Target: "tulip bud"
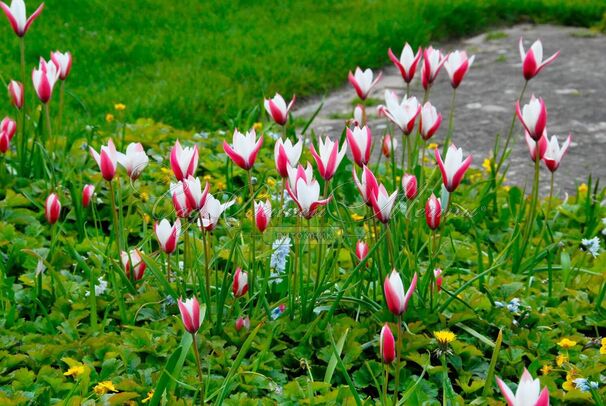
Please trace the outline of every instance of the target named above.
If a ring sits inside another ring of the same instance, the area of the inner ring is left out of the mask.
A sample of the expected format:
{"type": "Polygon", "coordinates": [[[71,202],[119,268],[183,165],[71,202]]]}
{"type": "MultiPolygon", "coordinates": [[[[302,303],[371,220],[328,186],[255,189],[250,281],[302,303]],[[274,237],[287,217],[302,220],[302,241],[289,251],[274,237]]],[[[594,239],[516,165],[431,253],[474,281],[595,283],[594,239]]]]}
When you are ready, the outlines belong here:
{"type": "Polygon", "coordinates": [[[232,289],[233,293],[236,298],[244,296],[248,290],[248,277],[247,273],[242,271],[241,268],[237,268],[233,280],[232,289]]]}
{"type": "Polygon", "coordinates": [[[369,250],[368,244],[363,241],[359,240],[356,244],[356,256],[360,262],[361,261],[364,260],[368,254],[369,250]]]}
{"type": "Polygon", "coordinates": [[[196,334],[201,326],[200,311],[200,306],[198,301],[194,296],[184,302],[180,299],[178,299],[178,305],[181,315],[182,321],[186,330],[187,331],[192,334],[196,334]]]}
{"type": "Polygon", "coordinates": [[[383,139],[382,148],[382,152],[385,157],[388,158],[390,157],[392,152],[393,152],[397,149],[398,143],[397,139],[391,137],[391,135],[387,134],[383,139]]]}
{"type": "Polygon", "coordinates": [[[417,182],[417,178],[413,175],[405,173],[402,178],[402,187],[405,193],[406,199],[411,200],[416,197],[418,190],[417,182]]]}
{"type": "Polygon", "coordinates": [[[348,76],[348,80],[354,88],[357,94],[360,99],[365,100],[374,86],[375,86],[382,76],[382,72],[381,71],[373,81],[373,73],[371,69],[367,69],[363,71],[357,66],[354,74],[350,71],[348,76]]]}
{"type": "Polygon", "coordinates": [[[254,203],[254,208],[255,224],[258,230],[262,233],[265,231],[268,225],[271,218],[272,213],[272,209],[270,201],[268,199],[264,202],[260,201],[254,203]]]}
{"type": "Polygon", "coordinates": [[[174,225],[171,226],[170,222],[166,219],[162,219],[159,224],[157,221],[154,225],[154,231],[162,251],[168,254],[172,254],[176,249],[181,230],[181,223],[179,219],[175,221],[174,225]]]}
{"type": "Polygon", "coordinates": [[[133,249],[128,253],[124,251],[121,252],[121,261],[124,268],[126,274],[129,279],[131,277],[130,273],[131,267],[133,270],[133,278],[135,281],[139,280],[143,277],[146,265],[142,258],[141,254],[142,252],[137,249],[133,249]]]}
{"type": "Polygon", "coordinates": [[[20,109],[23,107],[24,99],[24,88],[23,84],[15,80],[11,80],[8,86],[8,90],[10,99],[12,105],[18,109],[20,109]]]}
{"type": "Polygon", "coordinates": [[[91,154],[95,160],[104,179],[108,181],[111,181],[115,175],[117,167],[118,161],[118,154],[116,150],[115,146],[111,138],[108,142],[107,146],[102,146],[98,154],[91,146],[89,149],[91,154]]]}
{"type": "Polygon", "coordinates": [[[447,56],[445,56],[438,50],[430,46],[423,51],[423,65],[421,74],[422,76],[422,87],[426,90],[432,85],[436,78],[444,63],[446,62],[447,56]]]}
{"type": "Polygon", "coordinates": [[[83,187],[82,194],[82,205],[85,209],[86,208],[90,205],[91,199],[94,193],[95,189],[95,188],[92,184],[88,184],[83,187]]]}
{"type": "Polygon", "coordinates": [[[59,72],[59,77],[61,80],[65,80],[69,74],[71,70],[72,62],[72,56],[70,52],[63,53],[58,51],[51,53],[51,59],[55,64],[58,68],[59,72]]]}
{"type": "Polygon", "coordinates": [[[533,94],[529,102],[529,103],[520,108],[520,104],[519,99],[516,103],[516,113],[525,130],[529,133],[530,137],[535,140],[539,140],[545,130],[547,122],[547,113],[546,106],[542,98],[536,98],[533,94]]]}
{"type": "Polygon", "coordinates": [[[362,127],[356,127],[352,130],[348,128],[346,130],[346,135],[348,144],[355,162],[358,166],[362,167],[368,163],[370,159],[372,135],[370,128],[371,127],[366,126],[362,127]]]}
{"type": "Polygon", "coordinates": [[[235,326],[237,332],[241,331],[243,327],[247,332],[249,330],[250,326],[250,319],[247,315],[244,319],[241,315],[236,321],[235,326]]]}
{"type": "Polygon", "coordinates": [[[34,69],[32,72],[32,80],[34,88],[38,97],[43,104],[48,103],[51,98],[54,87],[59,77],[59,73],[57,65],[51,61],[47,62],[41,57],[38,69],[34,69]]]}
{"type": "Polygon", "coordinates": [[[264,99],[264,106],[267,112],[278,125],[284,126],[288,119],[288,115],[293,106],[296,99],[294,95],[287,107],[285,100],[280,94],[276,93],[272,99],[264,99]]]}
{"type": "Polygon", "coordinates": [[[395,340],[393,334],[390,329],[388,324],[386,323],[381,330],[380,337],[380,351],[382,359],[385,364],[391,364],[394,360],[396,356],[395,340]]]}
{"type": "Polygon", "coordinates": [[[440,292],[443,281],[443,277],[441,275],[443,271],[439,268],[435,268],[433,272],[434,272],[435,285],[438,292],[440,292]]]}
{"type": "Polygon", "coordinates": [[[5,153],[7,152],[10,146],[10,143],[16,132],[16,122],[10,118],[6,116],[0,123],[0,152],[5,153]]]}
{"type": "Polygon", "coordinates": [[[56,223],[60,216],[61,204],[56,193],[51,193],[47,198],[45,204],[45,216],[47,220],[51,225],[56,223]]]}
{"type": "Polygon", "coordinates": [[[174,146],[171,150],[170,161],[172,170],[177,180],[181,181],[195,174],[198,164],[199,154],[197,146],[183,148],[177,139],[174,146]]]}
{"type": "Polygon", "coordinates": [[[366,125],[365,118],[366,117],[365,106],[361,105],[362,104],[357,104],[354,109],[354,113],[353,114],[354,120],[353,125],[356,126],[362,127],[362,126],[366,125]]]}
{"type": "Polygon", "coordinates": [[[441,113],[438,113],[435,107],[428,101],[423,106],[421,110],[419,124],[419,131],[422,137],[425,141],[429,140],[438,130],[440,126],[442,121],[442,117],[441,113]]]}
{"type": "Polygon", "coordinates": [[[433,192],[426,204],[425,208],[426,220],[427,224],[430,228],[430,229],[434,230],[438,228],[440,224],[441,210],[441,205],[440,200],[436,198],[433,192]]]}
{"type": "Polygon", "coordinates": [[[418,278],[416,273],[415,273],[408,289],[405,293],[402,281],[398,272],[394,269],[385,279],[384,285],[385,297],[389,309],[394,315],[399,316],[406,311],[409,301],[416,287],[418,278]]]}
{"type": "Polygon", "coordinates": [[[240,133],[237,129],[234,131],[231,145],[224,141],[223,146],[224,151],[236,165],[245,170],[250,170],[254,164],[258,153],[263,143],[263,136],[260,136],[258,140],[256,138],[256,133],[254,128],[245,134],[240,133]]]}
{"type": "Polygon", "coordinates": [[[543,54],[543,48],[540,40],[535,41],[527,52],[524,49],[523,42],[523,38],[520,38],[519,45],[519,49],[522,65],[523,75],[526,80],[530,80],[535,76],[546,66],[555,60],[559,55],[561,51],[558,51],[550,57],[544,61],[542,60],[543,54]]]}

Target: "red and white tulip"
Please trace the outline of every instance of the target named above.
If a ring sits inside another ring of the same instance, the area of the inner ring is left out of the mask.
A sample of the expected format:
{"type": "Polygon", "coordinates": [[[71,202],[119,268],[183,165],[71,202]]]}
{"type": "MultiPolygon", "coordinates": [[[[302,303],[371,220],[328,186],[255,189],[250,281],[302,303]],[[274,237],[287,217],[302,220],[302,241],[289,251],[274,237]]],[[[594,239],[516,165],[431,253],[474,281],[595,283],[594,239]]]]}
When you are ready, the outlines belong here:
{"type": "Polygon", "coordinates": [[[176,250],[181,231],[181,223],[178,218],[172,226],[168,219],[163,219],[158,223],[157,221],[154,225],[154,231],[161,249],[167,254],[172,254],[176,250]]]}
{"type": "Polygon", "coordinates": [[[410,45],[407,42],[404,46],[399,59],[395,56],[390,48],[388,51],[388,55],[390,59],[398,69],[403,79],[406,83],[410,83],[414,77],[417,67],[419,61],[422,55],[422,50],[419,46],[416,56],[414,53],[410,45]]]}
{"type": "Polygon", "coordinates": [[[262,233],[266,230],[268,226],[271,219],[272,213],[272,208],[271,203],[268,199],[264,202],[262,201],[254,202],[254,214],[255,224],[258,230],[262,233]]]}
{"type": "Polygon", "coordinates": [[[183,190],[186,198],[187,204],[189,211],[200,210],[204,205],[208,196],[209,192],[210,186],[208,182],[205,183],[204,189],[202,189],[201,182],[199,178],[195,178],[189,175],[188,178],[182,181],[183,186],[183,190]]]}
{"type": "Polygon", "coordinates": [[[348,80],[354,88],[357,94],[360,99],[365,100],[372,89],[377,83],[380,79],[382,75],[382,71],[377,75],[376,79],[373,80],[374,75],[372,69],[367,69],[363,71],[358,67],[356,67],[354,75],[350,70],[348,77],[348,80]]]}
{"type": "Polygon", "coordinates": [[[443,65],[447,61],[447,56],[445,56],[438,50],[430,46],[423,51],[423,65],[421,75],[422,75],[421,80],[423,88],[427,91],[433,83],[437,77],[437,76],[443,65]]]}
{"type": "Polygon", "coordinates": [[[242,268],[237,268],[233,278],[232,289],[233,293],[236,298],[244,296],[247,292],[249,287],[248,284],[248,274],[240,269],[242,268]]]}
{"type": "MultiPolygon", "coordinates": [[[[534,162],[537,158],[536,154],[537,150],[537,141],[531,138],[528,132],[529,131],[525,131],[525,138],[529,151],[531,159],[534,162]]],[[[539,150],[539,159],[543,159],[544,154],[547,149],[548,141],[546,134],[547,134],[547,130],[545,129],[543,134],[538,142],[539,150]]]]}
{"type": "Polygon", "coordinates": [[[378,188],[378,182],[375,176],[372,171],[368,167],[364,165],[363,170],[361,177],[361,182],[358,177],[354,166],[353,171],[353,175],[354,181],[361,195],[363,200],[367,205],[372,207],[371,196],[376,195],[378,188]]]}
{"type": "Polygon", "coordinates": [[[406,197],[409,201],[415,198],[418,192],[418,187],[417,180],[416,176],[411,174],[405,173],[402,178],[402,187],[406,197]]]}
{"type": "Polygon", "coordinates": [[[440,268],[436,268],[433,272],[434,272],[434,277],[436,290],[440,293],[443,281],[442,273],[444,272],[440,269],[440,268]]]}
{"type": "Polygon", "coordinates": [[[393,138],[390,134],[386,134],[383,139],[382,147],[382,151],[383,155],[387,158],[389,158],[393,152],[397,149],[398,143],[397,139],[393,138]]]}
{"type": "Polygon", "coordinates": [[[253,166],[255,162],[257,154],[261,147],[263,142],[263,135],[256,140],[256,133],[254,129],[252,129],[244,135],[236,129],[233,134],[233,140],[231,145],[224,141],[223,146],[225,152],[236,165],[245,170],[250,170],[253,166]]]}
{"type": "Polygon", "coordinates": [[[0,123],[0,152],[5,153],[9,150],[10,143],[16,132],[17,127],[16,122],[12,119],[6,116],[0,123]]]}
{"type": "Polygon", "coordinates": [[[564,142],[560,148],[556,135],[553,135],[549,141],[544,154],[542,158],[545,163],[547,167],[551,172],[555,172],[558,168],[561,160],[566,153],[570,145],[571,141],[571,135],[568,135],[567,139],[564,142]]]}
{"type": "Polygon", "coordinates": [[[359,240],[358,240],[356,244],[355,252],[358,259],[360,261],[364,260],[368,254],[369,250],[369,247],[367,243],[363,241],[359,240]]]}
{"type": "Polygon", "coordinates": [[[43,104],[48,103],[51,98],[54,87],[59,77],[59,71],[57,65],[51,61],[47,62],[41,57],[38,69],[34,68],[32,72],[32,80],[34,88],[38,97],[43,104]]]}
{"type": "Polygon", "coordinates": [[[362,127],[355,126],[353,130],[347,127],[346,132],[347,141],[354,161],[358,166],[362,167],[367,164],[370,159],[372,138],[370,127],[366,126],[362,127]]]}
{"type": "Polygon", "coordinates": [[[520,38],[519,43],[519,50],[522,63],[522,67],[523,75],[526,80],[530,80],[540,72],[545,67],[554,61],[559,55],[561,51],[558,51],[543,62],[543,47],[540,40],[535,41],[527,52],[525,51],[523,43],[523,38],[520,38]]]}
{"type": "Polygon", "coordinates": [[[215,229],[221,216],[222,216],[225,210],[232,206],[235,202],[235,200],[232,200],[225,203],[219,203],[221,202],[212,195],[209,192],[204,205],[200,210],[199,214],[201,222],[200,224],[203,229],[207,231],[211,231],[215,229]]]}
{"type": "Polygon", "coordinates": [[[24,102],[24,88],[23,84],[12,79],[9,83],[8,88],[11,104],[18,109],[22,109],[24,102]]]}
{"type": "Polygon", "coordinates": [[[187,331],[192,334],[196,334],[201,326],[200,310],[200,306],[198,301],[194,296],[184,302],[180,299],[178,299],[178,305],[183,323],[186,330],[187,331]]]}
{"type": "Polygon", "coordinates": [[[434,230],[438,228],[440,224],[441,215],[442,209],[440,200],[436,198],[436,196],[432,193],[426,204],[425,208],[426,222],[430,229],[434,230]]]}
{"type": "Polygon", "coordinates": [[[12,0],[10,6],[3,2],[0,3],[0,6],[4,12],[10,23],[12,28],[17,36],[22,37],[26,34],[33,21],[40,15],[44,7],[44,3],[41,4],[31,16],[27,19],[26,10],[26,6],[23,0],[12,0]]]}
{"type": "Polygon", "coordinates": [[[440,126],[442,121],[442,117],[441,113],[438,113],[435,107],[428,101],[423,106],[421,110],[419,124],[419,131],[422,137],[425,141],[429,140],[438,130],[440,126]]]}
{"type": "Polygon", "coordinates": [[[496,378],[497,383],[508,405],[509,406],[549,406],[549,392],[546,386],[542,391],[539,379],[533,379],[531,375],[525,367],[521,377],[515,395],[513,392],[500,378],[496,378]]]}
{"type": "Polygon", "coordinates": [[[278,125],[285,125],[288,119],[288,115],[290,111],[296,100],[296,96],[293,95],[293,98],[287,106],[284,99],[280,94],[276,93],[272,99],[264,99],[264,106],[267,112],[273,119],[278,125]]]}
{"type": "Polygon", "coordinates": [[[375,214],[380,221],[385,224],[389,222],[393,208],[397,195],[397,190],[390,195],[388,193],[382,183],[377,189],[376,193],[371,195],[371,202],[373,210],[375,214]]]}
{"type": "Polygon", "coordinates": [[[47,198],[45,202],[45,217],[49,224],[55,224],[59,219],[62,206],[56,193],[51,193],[47,198]]]}
{"type": "Polygon", "coordinates": [[[537,140],[542,136],[547,124],[547,113],[546,106],[542,98],[536,98],[533,94],[528,104],[525,104],[520,110],[520,102],[517,100],[516,107],[516,113],[525,130],[527,131],[532,139],[537,140]]]}
{"type": "Polygon", "coordinates": [[[323,142],[320,137],[318,141],[318,151],[313,144],[311,146],[311,153],[317,165],[320,175],[323,179],[328,181],[332,178],[346,153],[347,149],[346,145],[344,143],[339,151],[339,147],[338,142],[333,142],[327,135],[323,142]]]}
{"type": "Polygon", "coordinates": [[[418,278],[416,273],[415,273],[408,289],[405,293],[402,280],[398,272],[394,269],[385,279],[384,284],[385,296],[388,308],[394,315],[399,316],[406,311],[409,301],[416,288],[418,278]]]}
{"type": "Polygon", "coordinates": [[[386,89],[385,94],[385,101],[386,103],[384,112],[387,117],[398,126],[405,135],[409,135],[413,130],[415,125],[415,121],[421,110],[421,106],[415,97],[408,97],[404,96],[400,103],[396,94],[392,91],[386,89]]]}
{"type": "Polygon", "coordinates": [[[284,178],[288,177],[288,166],[295,167],[297,166],[302,153],[303,141],[299,140],[295,145],[287,138],[284,142],[282,139],[278,139],[275,144],[274,151],[274,157],[276,169],[281,177],[284,178]]]}
{"type": "Polygon", "coordinates": [[[330,201],[332,197],[329,197],[325,199],[320,199],[320,186],[317,180],[314,179],[306,173],[301,165],[299,165],[294,180],[290,178],[287,187],[288,193],[297,205],[302,216],[307,219],[311,219],[319,207],[326,205],[330,201]],[[294,188],[292,188],[290,184],[294,182],[294,188]]]}
{"type": "Polygon", "coordinates": [[[121,252],[121,261],[123,266],[125,270],[126,275],[130,278],[131,268],[133,271],[133,277],[135,281],[142,279],[146,266],[145,262],[143,260],[141,255],[141,251],[137,249],[133,249],[128,253],[124,251],[121,252]]]}
{"type": "Polygon", "coordinates": [[[474,55],[468,58],[466,51],[459,51],[457,50],[449,54],[445,63],[444,62],[444,67],[447,72],[451,82],[451,86],[456,89],[460,84],[467,73],[469,69],[472,65],[476,55],[474,55]]]}
{"type": "Polygon", "coordinates": [[[174,208],[177,216],[181,218],[187,218],[191,211],[185,191],[184,183],[181,180],[176,183],[170,183],[170,192],[174,208]]]}
{"type": "Polygon", "coordinates": [[[110,181],[114,178],[116,172],[118,161],[118,154],[112,139],[109,139],[108,144],[101,147],[99,154],[91,146],[89,149],[91,154],[95,160],[99,168],[102,175],[105,180],[110,181]]]}
{"type": "Polygon", "coordinates": [[[141,173],[149,163],[149,159],[141,143],[130,143],[127,148],[125,153],[117,152],[117,159],[121,166],[125,168],[129,177],[134,181],[139,177],[141,173]]]}
{"type": "Polygon", "coordinates": [[[313,168],[308,161],[305,168],[300,164],[295,167],[289,166],[287,167],[288,177],[288,184],[293,191],[296,187],[296,183],[299,178],[308,179],[313,178],[313,168]]]}
{"type": "Polygon", "coordinates": [[[396,345],[394,337],[392,332],[387,322],[382,328],[380,334],[380,351],[382,359],[385,364],[391,364],[394,360],[396,356],[396,345]]]}
{"type": "Polygon", "coordinates": [[[90,205],[92,197],[93,197],[95,189],[95,186],[91,184],[88,184],[83,187],[82,194],[82,205],[85,209],[86,208],[90,205]]]}
{"type": "Polygon", "coordinates": [[[471,164],[473,158],[471,154],[463,161],[463,153],[461,148],[457,148],[454,144],[451,144],[448,149],[444,162],[443,162],[438,148],[435,149],[435,156],[441,172],[444,186],[451,193],[458,187],[465,173],[471,164]]]}
{"type": "Polygon", "coordinates": [[[59,78],[64,81],[68,76],[71,70],[72,64],[72,56],[70,52],[64,53],[57,51],[51,53],[51,59],[55,64],[58,68],[59,72],[59,78]]]}
{"type": "Polygon", "coordinates": [[[181,181],[195,174],[198,165],[199,153],[197,146],[183,148],[177,139],[177,141],[171,150],[170,161],[172,170],[177,180],[181,181]]]}
{"type": "Polygon", "coordinates": [[[236,321],[235,326],[236,331],[240,331],[244,328],[247,332],[250,328],[250,319],[247,315],[244,319],[241,315],[236,321]]]}

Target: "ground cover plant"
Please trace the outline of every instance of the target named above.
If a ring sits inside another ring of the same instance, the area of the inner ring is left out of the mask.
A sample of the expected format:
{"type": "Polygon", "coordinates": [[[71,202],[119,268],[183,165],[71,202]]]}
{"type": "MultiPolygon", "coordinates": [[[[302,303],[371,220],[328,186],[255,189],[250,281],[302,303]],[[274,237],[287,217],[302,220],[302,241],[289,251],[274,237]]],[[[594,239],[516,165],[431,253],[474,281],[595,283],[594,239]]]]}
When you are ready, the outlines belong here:
{"type": "Polygon", "coordinates": [[[511,126],[495,139],[492,157],[472,168],[473,158],[457,147],[457,89],[474,68],[475,57],[462,50],[444,51],[401,43],[384,51],[402,74],[401,90],[376,96],[385,103],[372,107],[370,97],[381,74],[353,66],[348,76],[355,105],[339,139],[329,139],[308,130],[310,122],[297,125],[289,114],[297,99],[267,93],[259,113],[241,114],[232,127],[212,132],[181,131],[149,119],[127,120],[128,105],[115,103],[112,120],[74,135],[65,132],[71,106],[65,103],[66,89],[79,67],[70,53],[55,51],[28,72],[28,40],[46,13],[29,5],[26,16],[22,0],[2,7],[24,52],[14,56],[20,73],[7,84],[11,114],[0,123],[0,325],[0,404],[343,404],[603,404],[606,360],[604,255],[601,247],[605,227],[604,190],[591,177],[563,201],[542,190],[538,173],[550,172],[552,179],[566,169],[566,160],[581,159],[570,143],[574,135],[547,133],[548,124],[559,120],[532,87],[560,58],[556,45],[520,38],[520,92],[511,108],[511,126]],[[534,180],[527,190],[504,185],[511,145],[526,141],[534,180]],[[450,80],[453,98],[449,111],[438,112],[430,101],[435,80],[450,80]],[[389,124],[386,133],[375,132],[366,123],[370,115],[379,115],[389,124]]]}

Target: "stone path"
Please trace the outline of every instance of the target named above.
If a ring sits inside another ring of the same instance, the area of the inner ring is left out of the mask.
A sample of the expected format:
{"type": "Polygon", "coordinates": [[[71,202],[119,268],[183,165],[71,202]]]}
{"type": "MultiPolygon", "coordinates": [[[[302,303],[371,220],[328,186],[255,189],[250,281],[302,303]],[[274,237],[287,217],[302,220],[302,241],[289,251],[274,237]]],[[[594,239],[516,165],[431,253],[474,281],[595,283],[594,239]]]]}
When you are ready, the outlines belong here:
{"type": "MultiPolygon", "coordinates": [[[[589,172],[606,182],[606,36],[591,33],[587,29],[544,25],[520,25],[510,28],[491,32],[460,41],[436,44],[442,51],[463,50],[476,55],[475,61],[457,92],[456,120],[453,141],[464,150],[464,154],[473,153],[475,166],[480,166],[491,150],[497,133],[506,134],[511,121],[515,101],[523,85],[518,40],[523,36],[526,50],[535,39],[541,39],[546,57],[561,49],[560,57],[530,82],[524,99],[526,103],[531,94],[545,98],[548,110],[548,135],[557,135],[560,142],[571,132],[573,143],[555,176],[555,191],[561,197],[567,192],[574,192],[576,185],[586,181],[589,172]]],[[[346,117],[351,117],[355,93],[352,87],[348,84],[324,97],[311,100],[299,107],[294,116],[308,117],[315,111],[321,101],[325,102],[323,109],[312,125],[317,134],[340,135],[346,117]]],[[[509,160],[508,180],[512,183],[531,186],[533,168],[520,125],[516,122],[515,144],[509,160]]],[[[442,69],[431,91],[430,100],[444,118],[441,129],[431,140],[440,144],[445,139],[451,95],[451,89],[446,70],[442,69]]],[[[383,77],[370,96],[383,102],[384,89],[396,90],[400,97],[403,93],[404,83],[395,67],[391,65],[383,68],[383,77]]],[[[381,135],[386,129],[386,119],[377,119],[375,108],[368,108],[370,124],[374,134],[381,135]]],[[[423,95],[418,72],[412,85],[413,95],[420,99],[423,95]]],[[[543,170],[542,185],[548,186],[548,170],[543,170]]],[[[399,56],[400,49],[393,52],[399,56]]]]}

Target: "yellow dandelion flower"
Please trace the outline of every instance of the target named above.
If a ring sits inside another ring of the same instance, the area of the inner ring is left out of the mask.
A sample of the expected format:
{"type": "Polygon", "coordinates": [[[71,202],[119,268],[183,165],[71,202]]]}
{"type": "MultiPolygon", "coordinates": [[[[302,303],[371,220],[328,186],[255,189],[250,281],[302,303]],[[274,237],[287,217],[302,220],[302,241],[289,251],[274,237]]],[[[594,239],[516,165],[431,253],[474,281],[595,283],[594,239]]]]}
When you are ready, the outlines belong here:
{"type": "Polygon", "coordinates": [[[108,113],[105,118],[106,120],[106,122],[110,123],[114,121],[114,115],[110,113],[108,113]]]}
{"type": "Polygon", "coordinates": [[[204,180],[208,182],[210,182],[212,178],[211,175],[208,174],[204,176],[203,179],[204,180]]]}
{"type": "Polygon", "coordinates": [[[253,125],[253,129],[256,131],[260,131],[263,127],[262,123],[260,122],[255,122],[253,125]]]}
{"type": "Polygon", "coordinates": [[[549,374],[553,369],[553,367],[551,365],[547,364],[545,364],[541,369],[542,374],[545,375],[549,374]]]}
{"type": "Polygon", "coordinates": [[[161,167],[161,173],[166,175],[170,175],[172,174],[172,170],[169,168],[165,167],[161,167]]]}
{"type": "Polygon", "coordinates": [[[243,197],[242,196],[238,196],[236,199],[236,200],[238,204],[242,204],[243,200],[243,197]]]}
{"type": "Polygon", "coordinates": [[[266,179],[266,182],[269,187],[273,187],[277,184],[276,183],[275,179],[271,178],[267,178],[269,179],[266,179]]]}
{"type": "Polygon", "coordinates": [[[70,376],[77,377],[84,373],[85,369],[84,365],[77,365],[70,367],[64,374],[64,376],[70,376]]]}
{"type": "Polygon", "coordinates": [[[401,176],[396,176],[396,182],[399,184],[401,180],[401,176]]]}
{"type": "Polygon", "coordinates": [[[225,190],[226,188],[226,184],[223,182],[218,182],[217,185],[217,189],[220,190],[225,190]]]}
{"type": "Polygon", "coordinates": [[[336,230],[337,237],[338,236],[342,236],[343,234],[343,230],[341,229],[340,229],[336,230]]]}
{"type": "Polygon", "coordinates": [[[575,388],[575,384],[571,381],[566,380],[562,385],[562,388],[566,391],[570,391],[574,389],[575,388]]]}
{"type": "Polygon", "coordinates": [[[588,188],[587,184],[583,183],[579,186],[578,190],[580,194],[581,193],[587,193],[588,189],[588,188]]]}
{"type": "Polygon", "coordinates": [[[118,392],[118,391],[115,387],[112,381],[103,381],[99,383],[94,387],[94,392],[99,395],[101,395],[105,394],[109,392],[118,392]]]}
{"type": "Polygon", "coordinates": [[[505,192],[509,192],[511,188],[511,186],[507,185],[506,185],[502,187],[505,192]]]}
{"type": "Polygon", "coordinates": [[[351,219],[354,221],[360,221],[364,219],[364,216],[360,215],[356,213],[352,213],[351,215],[351,219]]]}
{"type": "Polygon", "coordinates": [[[154,390],[152,389],[147,393],[147,397],[146,398],[142,400],[142,403],[146,403],[151,400],[154,395],[154,390]]]}
{"type": "Polygon", "coordinates": [[[145,224],[148,224],[149,223],[151,219],[149,215],[148,214],[144,214],[143,219],[145,224]]]}
{"type": "Polygon", "coordinates": [[[564,363],[568,362],[568,357],[565,355],[559,354],[556,358],[556,363],[558,367],[561,367],[564,363]]]}
{"type": "Polygon", "coordinates": [[[260,200],[264,200],[269,199],[270,195],[266,192],[262,192],[257,195],[257,198],[260,200]]]}
{"type": "Polygon", "coordinates": [[[564,338],[558,342],[557,345],[565,349],[569,349],[577,345],[577,341],[573,341],[567,338],[564,338]]]}
{"type": "Polygon", "coordinates": [[[602,338],[601,342],[600,353],[600,354],[605,355],[606,355],[606,338],[602,338]]]}
{"type": "Polygon", "coordinates": [[[126,109],[126,105],[125,105],[121,103],[118,103],[114,105],[115,110],[118,111],[124,111],[126,109]]]}
{"type": "Polygon", "coordinates": [[[438,144],[436,143],[432,143],[428,144],[427,148],[430,150],[434,150],[438,148],[438,144]]]}
{"type": "Polygon", "coordinates": [[[250,209],[246,211],[246,218],[248,219],[252,219],[253,215],[253,213],[251,209],[250,209]]]}
{"type": "Polygon", "coordinates": [[[140,199],[144,202],[148,201],[149,199],[149,194],[146,192],[141,192],[140,195],[140,199]]]}
{"type": "Polygon", "coordinates": [[[450,331],[446,330],[441,330],[443,331],[438,331],[434,332],[434,336],[440,345],[447,345],[456,340],[456,334],[450,331]]]}

